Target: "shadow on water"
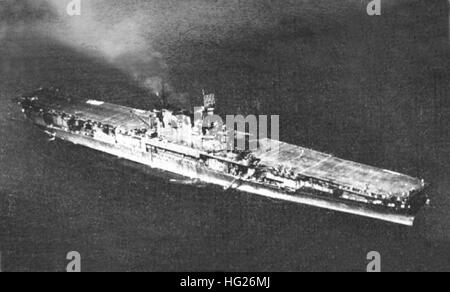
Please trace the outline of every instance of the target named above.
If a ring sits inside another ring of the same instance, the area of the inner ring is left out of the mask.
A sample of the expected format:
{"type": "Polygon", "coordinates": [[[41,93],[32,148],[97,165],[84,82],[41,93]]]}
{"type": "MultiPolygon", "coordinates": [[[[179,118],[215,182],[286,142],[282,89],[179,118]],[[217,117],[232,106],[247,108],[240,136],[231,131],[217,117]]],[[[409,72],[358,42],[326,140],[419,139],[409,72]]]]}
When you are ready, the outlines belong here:
{"type": "MultiPolygon", "coordinates": [[[[223,112],[261,113],[280,114],[283,121],[282,137],[291,142],[338,154],[343,157],[415,174],[417,164],[421,169],[416,172],[432,182],[433,206],[420,214],[415,227],[409,228],[268,199],[212,187],[198,188],[169,182],[175,177],[125,162],[94,151],[60,142],[50,143],[45,136],[27,123],[15,121],[5,117],[20,119],[20,114],[9,101],[11,97],[43,85],[61,87],[76,96],[99,99],[142,108],[151,107],[154,101],[123,73],[99,60],[82,55],[48,39],[26,33],[5,39],[0,48],[1,62],[1,101],[8,105],[0,107],[0,146],[0,198],[1,206],[0,243],[5,270],[64,270],[66,253],[74,249],[82,254],[83,270],[116,270],[149,271],[200,270],[314,271],[365,270],[367,252],[374,250],[382,253],[384,270],[449,270],[449,229],[448,167],[445,144],[435,144],[438,136],[448,139],[447,133],[439,127],[440,135],[425,129],[436,129],[435,107],[428,106],[429,97],[441,103],[449,87],[443,87],[447,77],[436,64],[448,57],[448,50],[440,49],[436,62],[430,63],[429,46],[419,26],[403,27],[396,31],[387,28],[397,24],[393,15],[384,21],[369,23],[356,16],[353,30],[332,37],[313,30],[302,30],[293,36],[286,34],[278,39],[276,31],[227,44],[219,50],[204,43],[188,40],[162,50],[174,57],[169,64],[173,83],[193,96],[202,86],[217,91],[223,112]],[[419,32],[416,42],[409,30],[419,32]],[[417,98],[412,106],[407,102],[410,97],[417,98]],[[417,51],[425,52],[423,56],[415,56],[417,51]],[[428,80],[437,80],[436,87],[428,80]]],[[[440,108],[441,118],[447,118],[440,108]]]]}

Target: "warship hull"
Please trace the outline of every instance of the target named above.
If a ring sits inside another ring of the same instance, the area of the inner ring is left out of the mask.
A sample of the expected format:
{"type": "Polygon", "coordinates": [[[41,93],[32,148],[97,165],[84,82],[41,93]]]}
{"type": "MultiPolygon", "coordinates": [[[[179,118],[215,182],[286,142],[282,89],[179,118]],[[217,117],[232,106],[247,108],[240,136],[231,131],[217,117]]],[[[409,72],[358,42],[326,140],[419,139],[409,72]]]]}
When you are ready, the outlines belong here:
{"type": "Polygon", "coordinates": [[[54,138],[92,149],[150,167],[221,187],[261,196],[390,222],[403,225],[412,226],[417,213],[428,200],[425,191],[425,182],[402,174],[340,159],[330,155],[294,145],[268,139],[260,140],[258,150],[246,152],[232,151],[220,147],[226,144],[221,136],[217,140],[206,135],[202,123],[195,134],[196,125],[187,120],[187,116],[183,115],[158,117],[159,114],[93,100],[81,102],[61,99],[44,92],[39,92],[18,100],[26,117],[54,138]]]}
{"type": "Polygon", "coordinates": [[[278,189],[252,182],[238,181],[238,178],[210,170],[193,162],[189,163],[182,159],[167,158],[165,159],[159,156],[154,156],[117,146],[113,144],[104,143],[88,137],[84,137],[61,130],[45,128],[57,139],[77,145],[82,146],[102,152],[118,158],[127,160],[156,169],[165,171],[192,179],[215,185],[221,186],[225,189],[232,189],[269,198],[301,204],[349,214],[361,216],[413,227],[415,217],[413,215],[393,213],[380,209],[368,208],[363,205],[345,203],[339,200],[321,199],[306,192],[287,193],[278,189]]]}

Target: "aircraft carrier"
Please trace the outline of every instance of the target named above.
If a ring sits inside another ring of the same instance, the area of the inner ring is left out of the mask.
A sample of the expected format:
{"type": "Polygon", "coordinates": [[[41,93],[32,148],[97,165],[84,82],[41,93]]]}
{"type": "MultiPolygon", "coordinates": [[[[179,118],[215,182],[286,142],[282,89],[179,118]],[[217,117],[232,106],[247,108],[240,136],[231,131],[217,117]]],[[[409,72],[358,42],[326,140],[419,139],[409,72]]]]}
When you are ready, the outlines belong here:
{"type": "MultiPolygon", "coordinates": [[[[230,149],[230,131],[236,133],[235,129],[227,129],[224,125],[212,134],[210,126],[195,121],[189,112],[167,109],[141,110],[96,100],[75,100],[67,97],[54,89],[39,89],[38,91],[22,96],[17,101],[26,117],[42,129],[54,139],[59,139],[90,148],[155,168],[184,176],[188,178],[221,186],[225,189],[232,189],[263,196],[386,221],[409,226],[413,225],[415,217],[428,200],[425,190],[427,185],[423,180],[395,172],[348,161],[328,154],[266,138],[258,140],[257,149],[246,150],[230,149]]],[[[210,98],[202,107],[196,108],[197,113],[205,117],[214,112],[214,103],[210,98]]]]}

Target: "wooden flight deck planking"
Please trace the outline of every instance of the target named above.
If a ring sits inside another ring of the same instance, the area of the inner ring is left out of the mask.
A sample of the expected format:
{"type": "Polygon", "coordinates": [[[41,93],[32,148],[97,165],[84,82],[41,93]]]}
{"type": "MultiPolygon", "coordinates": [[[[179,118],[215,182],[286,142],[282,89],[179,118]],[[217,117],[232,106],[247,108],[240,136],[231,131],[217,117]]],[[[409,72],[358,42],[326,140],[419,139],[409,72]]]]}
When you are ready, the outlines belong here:
{"type": "Polygon", "coordinates": [[[115,105],[109,103],[90,100],[86,102],[58,102],[56,105],[53,101],[50,107],[63,112],[67,114],[75,116],[80,119],[88,121],[89,120],[99,122],[105,125],[129,130],[138,129],[143,129],[149,126],[142,121],[147,120],[152,113],[148,111],[142,111],[123,106],[115,105]]]}
{"type": "Polygon", "coordinates": [[[256,158],[260,159],[262,164],[268,167],[275,168],[281,166],[292,171],[297,174],[320,179],[340,185],[376,194],[400,196],[404,193],[408,194],[413,191],[423,189],[423,184],[421,180],[402,174],[354,162],[341,159],[328,154],[281,142],[268,139],[260,140],[261,148],[255,152],[256,158]]]}
{"type": "MultiPolygon", "coordinates": [[[[328,154],[323,153],[298,146],[263,138],[260,142],[261,147],[254,154],[261,164],[270,168],[277,168],[281,166],[303,176],[312,177],[344,186],[375,194],[400,197],[413,191],[424,189],[422,181],[406,175],[341,159],[328,154]]],[[[52,101],[52,107],[85,120],[97,121],[103,124],[130,130],[147,128],[144,122],[153,113],[148,111],[141,111],[126,107],[91,100],[87,102],[61,102],[56,105],[52,101]]]]}

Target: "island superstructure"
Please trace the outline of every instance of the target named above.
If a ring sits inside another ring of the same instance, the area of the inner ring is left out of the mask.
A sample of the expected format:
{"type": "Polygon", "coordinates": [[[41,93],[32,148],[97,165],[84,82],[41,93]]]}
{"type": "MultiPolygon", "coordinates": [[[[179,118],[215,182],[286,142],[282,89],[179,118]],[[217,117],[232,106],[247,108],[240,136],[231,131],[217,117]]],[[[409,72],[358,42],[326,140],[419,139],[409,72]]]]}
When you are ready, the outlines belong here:
{"type": "MultiPolygon", "coordinates": [[[[239,150],[230,148],[230,131],[237,132],[224,126],[213,134],[205,123],[195,121],[189,112],[166,109],[150,110],[141,110],[96,100],[71,99],[60,94],[58,90],[41,89],[18,99],[26,117],[53,137],[87,147],[142,164],[204,182],[222,186],[225,189],[232,189],[263,196],[386,221],[412,226],[416,215],[428,200],[425,191],[426,185],[423,180],[395,172],[345,160],[328,154],[266,138],[258,140],[258,149],[239,150]]],[[[203,107],[196,108],[197,113],[205,117],[212,114],[214,110],[210,102],[206,102],[203,107]]]]}

